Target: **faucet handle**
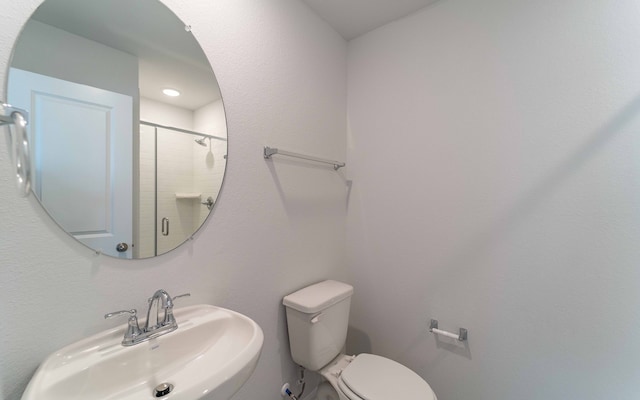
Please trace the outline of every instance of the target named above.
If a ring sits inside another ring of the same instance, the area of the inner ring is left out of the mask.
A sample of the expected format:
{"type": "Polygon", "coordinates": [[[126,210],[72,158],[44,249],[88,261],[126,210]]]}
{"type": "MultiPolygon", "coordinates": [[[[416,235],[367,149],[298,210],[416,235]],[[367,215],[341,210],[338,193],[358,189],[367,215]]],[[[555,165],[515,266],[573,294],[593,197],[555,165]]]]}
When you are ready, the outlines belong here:
{"type": "Polygon", "coordinates": [[[162,325],[164,326],[169,325],[173,326],[174,324],[177,328],[177,324],[174,316],[173,315],[173,303],[176,299],[184,297],[189,297],[192,295],[189,293],[185,293],[176,296],[171,299],[171,306],[166,308],[165,316],[162,325]]]}
{"type": "Polygon", "coordinates": [[[129,318],[136,317],[137,315],[137,311],[136,309],[132,309],[130,310],[126,310],[118,311],[106,314],[105,314],[104,318],[106,319],[110,319],[116,317],[124,315],[128,315],[131,317],[129,318]]]}
{"type": "Polygon", "coordinates": [[[137,309],[132,309],[130,310],[123,310],[105,314],[104,318],[109,319],[120,316],[127,315],[129,316],[128,320],[127,329],[125,332],[122,344],[128,346],[134,344],[136,337],[143,333],[142,332],[139,326],[137,318],[137,309]]]}
{"type": "Polygon", "coordinates": [[[179,298],[185,297],[189,297],[192,295],[189,293],[183,293],[185,294],[181,294],[174,297],[171,299],[174,301],[179,298]]]}

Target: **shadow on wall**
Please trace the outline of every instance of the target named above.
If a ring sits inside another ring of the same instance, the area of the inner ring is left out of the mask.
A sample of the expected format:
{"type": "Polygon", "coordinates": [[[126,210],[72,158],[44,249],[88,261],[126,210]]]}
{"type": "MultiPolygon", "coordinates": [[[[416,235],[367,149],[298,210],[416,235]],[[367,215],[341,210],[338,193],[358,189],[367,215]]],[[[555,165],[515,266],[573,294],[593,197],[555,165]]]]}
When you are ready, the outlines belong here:
{"type": "Polygon", "coordinates": [[[478,255],[505,236],[536,210],[540,204],[560,187],[575,173],[582,167],[619,134],[636,118],[640,117],[640,94],[632,100],[600,128],[595,131],[586,142],[571,156],[561,163],[542,179],[522,195],[502,216],[498,216],[493,224],[475,236],[460,249],[456,251],[450,261],[443,265],[438,276],[433,276],[434,288],[441,287],[438,282],[449,280],[450,276],[459,274],[464,266],[475,265],[474,261],[478,255]]]}
{"type": "Polygon", "coordinates": [[[363,353],[372,353],[372,346],[370,337],[363,331],[353,326],[349,326],[347,335],[346,344],[347,354],[355,355],[363,353]]]}
{"type": "MultiPolygon", "coordinates": [[[[543,202],[566,183],[569,178],[577,172],[600,152],[617,136],[624,132],[640,115],[640,95],[638,95],[603,125],[592,133],[584,144],[528,190],[507,209],[502,215],[495,218],[494,222],[479,232],[455,251],[450,258],[439,267],[430,279],[434,291],[449,287],[441,283],[451,281],[453,277],[466,273],[465,269],[475,265],[478,256],[510,233],[538,209],[543,202]]],[[[469,343],[459,344],[435,337],[437,347],[468,359],[472,359],[469,343]]],[[[434,340],[429,336],[419,336],[415,341],[406,344],[397,356],[401,359],[405,359],[416,352],[428,340],[434,340]]],[[[349,342],[351,351],[361,348],[357,338],[349,342]]]]}
{"type": "MultiPolygon", "coordinates": [[[[10,391],[10,388],[3,389],[3,384],[0,380],[0,400],[4,400],[19,399],[21,398],[24,390],[35,373],[37,369],[37,366],[27,374],[21,378],[17,384],[13,381],[13,391],[10,391]]],[[[9,374],[5,374],[4,379],[8,379],[9,374]]]]}
{"type": "Polygon", "coordinates": [[[277,331],[278,345],[278,354],[280,355],[281,365],[281,376],[284,382],[288,381],[291,377],[295,376],[295,370],[293,367],[295,364],[292,359],[290,352],[289,341],[285,307],[278,301],[278,322],[277,326],[278,332],[277,331]]]}
{"type": "Polygon", "coordinates": [[[472,359],[470,347],[468,340],[461,342],[455,340],[447,339],[440,339],[439,335],[435,335],[436,346],[438,349],[442,349],[454,354],[461,356],[470,360],[472,359]]]}
{"type": "Polygon", "coordinates": [[[309,201],[313,199],[316,201],[321,198],[319,195],[307,197],[303,200],[302,204],[297,204],[297,200],[287,193],[283,186],[277,170],[278,165],[291,166],[308,170],[324,170],[335,175],[344,183],[346,196],[345,209],[348,209],[349,199],[351,191],[352,182],[346,178],[345,173],[342,169],[335,171],[333,166],[320,164],[312,162],[285,158],[268,159],[266,164],[272,177],[285,211],[290,218],[297,217],[309,217],[309,212],[315,210],[321,210],[321,208],[309,208],[309,201]]]}

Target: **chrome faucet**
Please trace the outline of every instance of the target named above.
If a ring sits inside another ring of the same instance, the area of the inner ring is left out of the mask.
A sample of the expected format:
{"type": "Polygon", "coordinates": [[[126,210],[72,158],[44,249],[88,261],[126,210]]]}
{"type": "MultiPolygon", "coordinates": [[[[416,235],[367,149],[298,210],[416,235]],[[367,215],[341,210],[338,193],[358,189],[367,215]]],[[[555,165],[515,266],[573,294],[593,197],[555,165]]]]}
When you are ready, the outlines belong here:
{"type": "Polygon", "coordinates": [[[159,329],[165,325],[164,323],[167,317],[168,310],[172,310],[173,306],[173,302],[171,298],[167,292],[163,289],[159,289],[154,293],[152,297],[148,299],[149,307],[148,307],[146,324],[144,330],[145,331],[149,331],[159,329]],[[155,316],[155,323],[151,325],[152,310],[155,306],[156,311],[155,316]],[[161,323],[160,318],[160,310],[161,308],[165,310],[164,320],[161,323]]]}
{"type": "Polygon", "coordinates": [[[176,330],[178,326],[173,313],[174,300],[183,297],[189,297],[189,293],[176,296],[172,298],[164,289],[158,289],[148,301],[149,305],[145,327],[140,329],[137,317],[137,310],[133,309],[114,312],[104,315],[105,319],[109,319],[118,316],[129,315],[128,326],[121,345],[127,346],[131,346],[165,334],[176,330]],[[162,320],[160,320],[160,310],[164,309],[164,315],[162,320]],[[155,307],[155,316],[151,313],[155,307]]]}

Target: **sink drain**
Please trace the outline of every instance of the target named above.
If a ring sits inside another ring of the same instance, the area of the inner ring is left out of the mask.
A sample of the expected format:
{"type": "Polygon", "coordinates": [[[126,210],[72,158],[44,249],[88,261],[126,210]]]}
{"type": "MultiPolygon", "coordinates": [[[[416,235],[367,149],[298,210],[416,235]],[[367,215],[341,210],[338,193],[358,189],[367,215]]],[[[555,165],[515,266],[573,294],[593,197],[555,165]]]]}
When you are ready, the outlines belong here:
{"type": "Polygon", "coordinates": [[[153,393],[156,398],[160,398],[165,396],[172,392],[175,386],[169,383],[163,383],[157,386],[156,386],[153,392],[153,393]]]}

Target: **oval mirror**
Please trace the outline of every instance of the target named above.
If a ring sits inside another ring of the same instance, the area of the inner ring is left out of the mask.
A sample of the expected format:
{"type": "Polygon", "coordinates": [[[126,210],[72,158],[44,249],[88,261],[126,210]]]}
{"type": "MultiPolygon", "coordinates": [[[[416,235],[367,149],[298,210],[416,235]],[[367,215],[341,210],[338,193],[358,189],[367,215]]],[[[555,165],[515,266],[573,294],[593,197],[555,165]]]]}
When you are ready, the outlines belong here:
{"type": "Polygon", "coordinates": [[[179,246],[192,236],[209,216],[219,194],[226,166],[227,134],[224,110],[219,87],[207,59],[188,27],[158,0],[46,0],[27,22],[15,45],[7,80],[8,103],[29,112],[29,133],[32,149],[33,192],[50,216],[69,234],[96,251],[119,258],[146,258],[165,253],[179,246]]]}

